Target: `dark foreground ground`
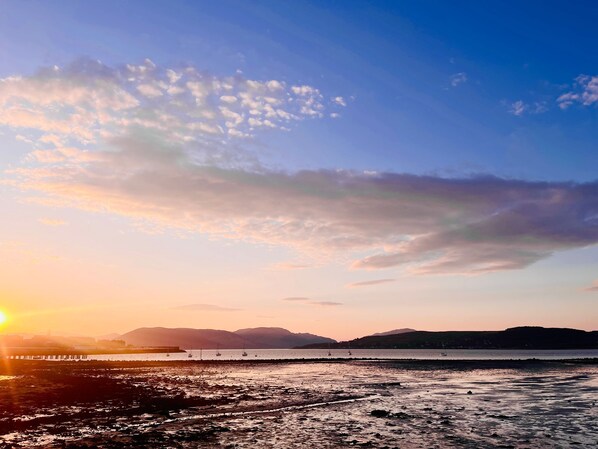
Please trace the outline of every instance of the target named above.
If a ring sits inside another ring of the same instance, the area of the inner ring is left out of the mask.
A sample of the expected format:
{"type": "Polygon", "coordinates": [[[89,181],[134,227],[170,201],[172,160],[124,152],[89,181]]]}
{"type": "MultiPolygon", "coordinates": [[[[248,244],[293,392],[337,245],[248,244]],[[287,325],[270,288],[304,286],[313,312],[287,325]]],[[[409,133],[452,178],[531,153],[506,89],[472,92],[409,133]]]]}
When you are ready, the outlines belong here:
{"type": "Polygon", "coordinates": [[[598,448],[598,361],[560,362],[522,361],[518,362],[380,361],[210,362],[45,362],[0,360],[0,448],[302,448],[371,447],[382,448],[598,448]]]}

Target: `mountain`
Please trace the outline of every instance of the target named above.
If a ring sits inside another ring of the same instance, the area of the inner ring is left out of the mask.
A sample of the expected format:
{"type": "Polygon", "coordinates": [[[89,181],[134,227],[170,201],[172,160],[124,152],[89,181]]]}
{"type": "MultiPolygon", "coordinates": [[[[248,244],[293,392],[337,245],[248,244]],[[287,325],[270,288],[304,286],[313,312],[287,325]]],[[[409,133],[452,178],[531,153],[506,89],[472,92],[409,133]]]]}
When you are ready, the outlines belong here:
{"type": "Polygon", "coordinates": [[[379,333],[375,333],[369,336],[384,336],[400,334],[412,332],[416,332],[416,330],[415,329],[407,328],[399,328],[401,329],[396,329],[384,332],[379,333]]]}
{"type": "MultiPolygon", "coordinates": [[[[581,330],[562,328],[525,327],[516,327],[500,331],[455,331],[437,332],[417,331],[399,334],[372,336],[363,337],[347,342],[341,342],[330,346],[334,348],[347,348],[345,347],[368,349],[390,349],[394,348],[405,349],[598,349],[598,331],[588,332],[581,330]]],[[[306,345],[305,348],[327,348],[328,345],[306,345]]]]}
{"type": "Polygon", "coordinates": [[[242,329],[235,331],[236,334],[241,336],[254,343],[254,348],[290,348],[310,344],[321,344],[336,343],[336,340],[307,333],[293,333],[283,328],[269,327],[256,328],[242,329]]]}
{"type": "Polygon", "coordinates": [[[136,346],[178,346],[184,349],[197,349],[201,348],[208,349],[236,349],[241,348],[254,349],[287,348],[312,344],[321,344],[336,343],[336,341],[325,337],[303,333],[293,333],[283,328],[259,328],[243,329],[233,332],[222,330],[182,328],[169,328],[158,327],[154,328],[138,328],[119,337],[128,344],[136,346]]]}

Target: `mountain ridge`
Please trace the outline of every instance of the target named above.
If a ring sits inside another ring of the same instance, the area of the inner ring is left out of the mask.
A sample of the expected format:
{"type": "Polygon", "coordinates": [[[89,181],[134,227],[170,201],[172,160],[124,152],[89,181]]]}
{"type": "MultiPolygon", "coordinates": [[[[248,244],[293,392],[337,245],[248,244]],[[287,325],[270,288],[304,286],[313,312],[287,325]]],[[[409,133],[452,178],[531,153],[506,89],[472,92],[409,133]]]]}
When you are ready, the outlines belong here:
{"type": "Polygon", "coordinates": [[[151,327],[142,327],[121,335],[120,338],[128,344],[136,346],[178,346],[184,349],[236,349],[240,348],[255,349],[282,349],[311,344],[334,344],[336,340],[316,335],[305,333],[294,333],[284,328],[264,327],[240,329],[234,332],[223,330],[211,329],[151,327]]]}
{"type": "MultiPolygon", "coordinates": [[[[588,331],[566,328],[547,328],[536,326],[521,326],[498,331],[444,331],[440,332],[424,331],[419,331],[397,334],[377,336],[367,336],[348,341],[332,344],[331,348],[376,349],[598,349],[598,331],[588,331]]],[[[317,344],[301,346],[306,349],[317,348],[327,348],[327,345],[317,344]]]]}

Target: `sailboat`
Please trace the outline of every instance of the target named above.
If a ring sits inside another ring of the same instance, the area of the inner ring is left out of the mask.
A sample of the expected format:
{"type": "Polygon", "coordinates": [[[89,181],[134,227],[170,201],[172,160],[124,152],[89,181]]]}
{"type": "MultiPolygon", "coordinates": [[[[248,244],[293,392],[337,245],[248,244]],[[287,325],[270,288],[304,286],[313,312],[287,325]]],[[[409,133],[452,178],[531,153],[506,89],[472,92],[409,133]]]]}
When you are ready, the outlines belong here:
{"type": "Polygon", "coordinates": [[[245,348],[243,348],[242,356],[244,357],[248,356],[248,354],[245,350],[245,348]]]}
{"type": "Polygon", "coordinates": [[[326,355],[331,356],[332,355],[330,349],[330,344],[328,344],[328,354],[326,355]]]}
{"type": "Polygon", "coordinates": [[[351,347],[350,349],[350,344],[348,344],[348,355],[351,356],[352,354],[351,347]]]}
{"type": "Polygon", "coordinates": [[[221,354],[219,350],[219,346],[218,344],[217,349],[216,356],[221,356],[221,354]]]}
{"type": "Polygon", "coordinates": [[[446,357],[448,355],[447,352],[444,351],[445,347],[444,343],[442,343],[442,347],[443,351],[440,354],[441,356],[446,357]]]}

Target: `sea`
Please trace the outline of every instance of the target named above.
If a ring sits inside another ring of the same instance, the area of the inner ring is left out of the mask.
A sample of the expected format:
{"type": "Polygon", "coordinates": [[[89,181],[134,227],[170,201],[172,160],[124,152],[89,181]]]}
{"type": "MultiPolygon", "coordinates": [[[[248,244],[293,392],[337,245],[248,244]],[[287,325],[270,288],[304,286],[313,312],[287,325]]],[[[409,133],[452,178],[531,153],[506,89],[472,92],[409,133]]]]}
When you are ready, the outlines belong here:
{"type": "Polygon", "coordinates": [[[218,350],[195,349],[180,353],[124,354],[114,354],[90,355],[87,360],[136,361],[163,361],[174,360],[178,361],[187,360],[191,361],[200,360],[221,360],[225,361],[238,360],[282,360],[345,359],[380,360],[527,360],[531,359],[548,360],[589,359],[598,357],[598,349],[572,350],[495,350],[449,349],[445,350],[433,349],[352,349],[349,353],[347,349],[284,349],[234,349],[218,350]]]}

